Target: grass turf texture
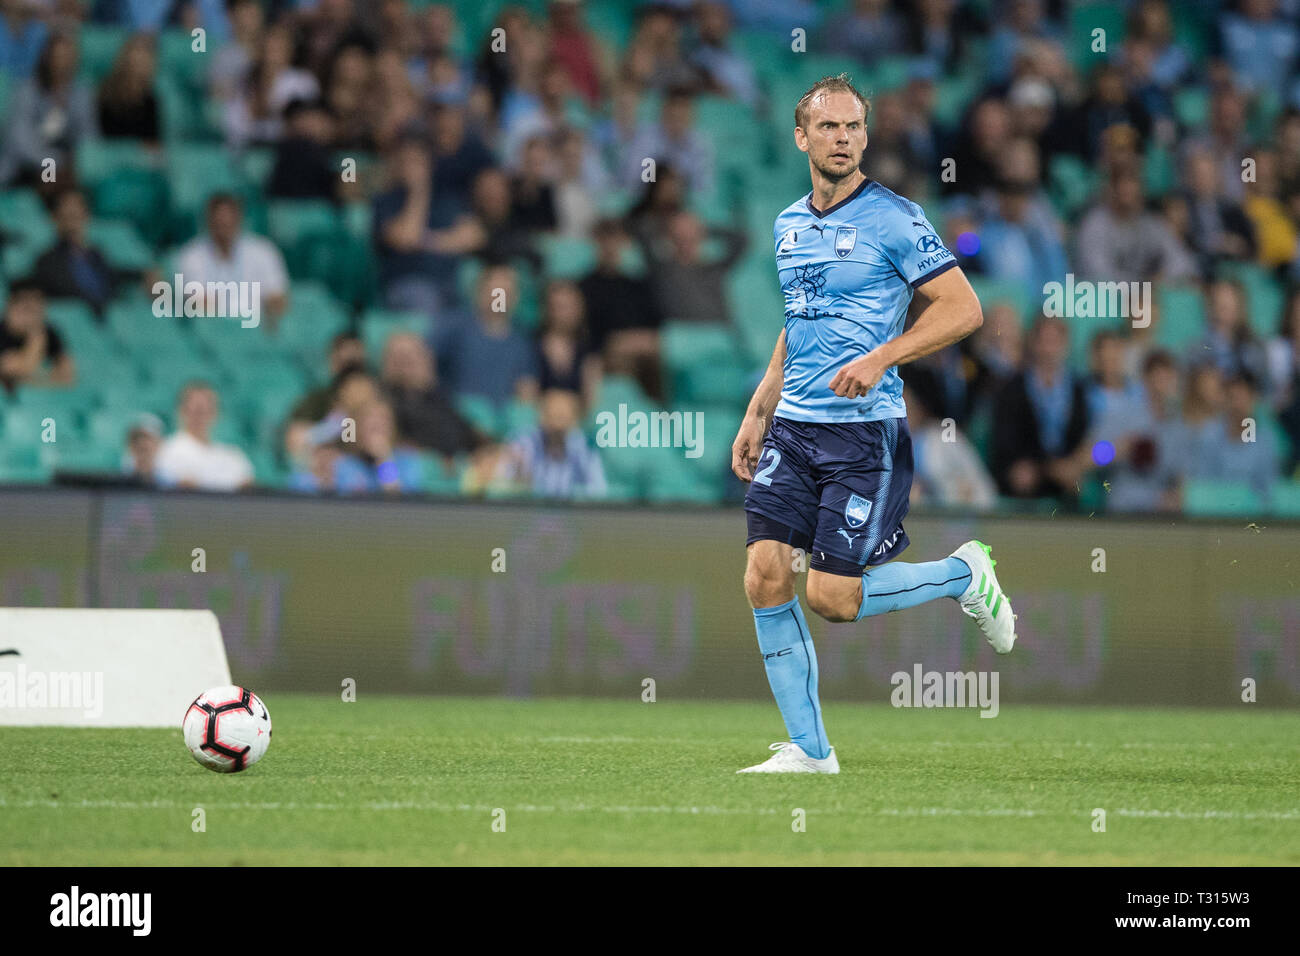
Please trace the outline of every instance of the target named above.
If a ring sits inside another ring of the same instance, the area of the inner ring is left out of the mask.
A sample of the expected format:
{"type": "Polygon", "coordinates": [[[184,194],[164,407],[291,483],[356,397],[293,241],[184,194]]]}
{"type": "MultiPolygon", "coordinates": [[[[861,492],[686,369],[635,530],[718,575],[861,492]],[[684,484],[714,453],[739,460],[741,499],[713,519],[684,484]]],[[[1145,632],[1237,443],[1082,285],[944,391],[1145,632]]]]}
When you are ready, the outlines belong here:
{"type": "Polygon", "coordinates": [[[177,730],[0,728],[0,865],[248,864],[920,864],[1231,865],[1300,864],[1300,714],[1262,710],[1196,711],[1016,707],[990,720],[971,710],[912,710],[830,703],[824,713],[843,768],[840,776],[735,776],[734,770],[766,758],[765,744],[784,735],[771,704],[372,697],[353,702],[281,693],[268,698],[276,735],[264,761],[240,775],[215,775],[192,762],[177,730]],[[192,809],[206,809],[206,833],[191,831],[192,809]],[[1092,809],[1107,809],[1106,833],[1092,831],[1092,809]],[[491,830],[494,807],[506,810],[506,832],[491,830]],[[806,832],[792,832],[794,808],[806,810],[806,832]]]}

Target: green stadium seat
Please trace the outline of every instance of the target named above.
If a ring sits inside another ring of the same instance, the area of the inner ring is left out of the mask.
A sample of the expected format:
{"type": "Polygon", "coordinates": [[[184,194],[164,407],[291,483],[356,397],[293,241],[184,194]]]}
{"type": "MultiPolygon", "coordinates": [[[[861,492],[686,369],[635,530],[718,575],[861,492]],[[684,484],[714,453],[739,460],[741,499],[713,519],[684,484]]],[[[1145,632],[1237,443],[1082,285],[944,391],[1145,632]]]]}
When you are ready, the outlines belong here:
{"type": "Polygon", "coordinates": [[[495,438],[503,437],[505,424],[502,411],[490,400],[482,396],[465,394],[456,396],[455,401],[457,409],[464,418],[480,431],[495,438]]]}
{"type": "Polygon", "coordinates": [[[1173,104],[1176,120],[1184,127],[1198,129],[1204,128],[1208,122],[1209,114],[1209,95],[1207,89],[1199,87],[1183,87],[1174,94],[1173,104]]]}
{"type": "Polygon", "coordinates": [[[275,163],[275,150],[270,147],[247,147],[241,153],[239,159],[239,166],[244,179],[259,188],[265,187],[275,163]]]}
{"type": "Polygon", "coordinates": [[[1262,338],[1267,338],[1277,334],[1280,319],[1286,298],[1285,293],[1280,283],[1263,267],[1255,263],[1241,262],[1224,262],[1219,269],[1220,274],[1240,281],[1245,289],[1248,302],[1248,321],[1254,333],[1262,338]]]}
{"type": "Polygon", "coordinates": [[[381,360],[383,348],[389,336],[397,332],[408,332],[423,336],[427,336],[430,326],[429,317],[422,313],[379,309],[372,309],[363,314],[360,326],[361,334],[368,355],[372,361],[377,363],[381,360]]]}
{"type": "Polygon", "coordinates": [[[934,111],[935,121],[942,127],[951,127],[956,126],[979,91],[983,75],[981,71],[965,69],[952,75],[940,77],[935,86],[935,106],[934,111]]]}
{"type": "Polygon", "coordinates": [[[1016,310],[1023,326],[1027,326],[1041,312],[1042,302],[1033,299],[1023,284],[1015,281],[992,279],[971,274],[968,279],[980,302],[985,314],[998,304],[1005,302],[1011,304],[1016,310]]]}
{"type": "Polygon", "coordinates": [[[364,307],[375,299],[377,287],[377,269],[371,244],[341,229],[333,232],[317,232],[306,235],[292,247],[284,250],[289,270],[295,281],[305,279],[323,282],[338,301],[352,307],[364,307]]]}
{"type": "Polygon", "coordinates": [[[1173,189],[1177,182],[1177,173],[1171,152],[1158,144],[1154,144],[1148,149],[1143,165],[1142,173],[1145,192],[1149,198],[1163,197],[1173,189]]]}
{"type": "Polygon", "coordinates": [[[595,245],[587,239],[572,239],[553,236],[542,237],[539,245],[544,264],[544,272],[549,278],[577,280],[587,274],[594,266],[596,259],[595,245]]]}
{"type": "Polygon", "coordinates": [[[503,434],[507,439],[515,437],[533,428],[537,422],[537,408],[535,404],[516,400],[510,403],[504,411],[503,424],[503,434]]]}
{"type": "Polygon", "coordinates": [[[1155,335],[1156,341],[1164,347],[1179,353],[1204,333],[1205,325],[1204,301],[1199,289],[1189,286],[1160,285],[1156,291],[1159,313],[1155,335]]]}
{"type": "Polygon", "coordinates": [[[121,169],[158,170],[162,165],[161,155],[140,140],[94,138],[79,144],[76,153],[77,174],[83,186],[93,188],[121,169]]]}
{"type": "Polygon", "coordinates": [[[186,325],[201,320],[158,316],[153,313],[153,301],[141,294],[110,302],[105,315],[106,326],[115,339],[132,350],[138,350],[142,357],[179,352],[187,352],[196,355],[196,343],[186,325]]]}
{"type": "Polygon", "coordinates": [[[113,447],[119,450],[125,446],[127,433],[143,411],[126,407],[107,407],[93,411],[87,416],[86,437],[88,441],[102,447],[113,447]]]}
{"type": "Polygon", "coordinates": [[[1184,482],[1183,493],[1183,504],[1185,512],[1190,516],[1257,517],[1264,513],[1263,503],[1255,490],[1248,483],[1197,479],[1189,479],[1184,482]]]}
{"type": "Polygon", "coordinates": [[[668,321],[661,329],[661,353],[665,366],[672,371],[701,363],[718,362],[734,362],[741,353],[734,329],[727,324],[668,321]]]}
{"type": "Polygon", "coordinates": [[[229,379],[237,389],[250,391],[256,394],[286,394],[301,395],[308,390],[307,376],[296,360],[282,355],[269,354],[260,356],[243,356],[236,362],[225,364],[229,379]]]}
{"type": "Polygon", "coordinates": [[[215,141],[220,139],[220,128],[212,124],[213,114],[206,107],[207,101],[202,94],[189,89],[185,84],[165,75],[159,75],[155,82],[155,90],[158,102],[161,133],[169,148],[180,143],[215,141]]]}
{"type": "Polygon", "coordinates": [[[281,249],[288,249],[309,236],[317,233],[336,234],[342,227],[340,214],[333,204],[324,200],[270,200],[267,205],[268,235],[281,249]]]}
{"type": "Polygon", "coordinates": [[[1300,481],[1279,482],[1273,489],[1269,504],[1270,513],[1279,517],[1295,519],[1300,519],[1300,481]]]}
{"type": "Polygon", "coordinates": [[[457,496],[460,492],[464,466],[463,463],[454,464],[450,469],[446,468],[441,456],[430,452],[420,452],[418,457],[420,461],[420,490],[427,494],[442,496],[457,496]]]}
{"type": "Polygon", "coordinates": [[[4,446],[29,446],[56,445],[62,441],[76,441],[84,432],[84,415],[72,408],[56,408],[40,404],[7,407],[0,414],[4,446]],[[52,435],[53,441],[45,442],[46,434],[52,435]]]}
{"type": "Polygon", "coordinates": [[[44,206],[33,189],[17,189],[0,191],[0,228],[13,240],[4,242],[5,272],[11,276],[20,275],[29,270],[37,255],[55,242],[56,236],[53,224],[44,206]],[[16,264],[12,269],[10,265],[11,252],[16,264]]]}
{"type": "Polygon", "coordinates": [[[91,204],[96,216],[105,220],[124,220],[130,222],[149,245],[158,248],[170,234],[171,224],[165,212],[169,207],[170,199],[167,179],[160,170],[126,167],[110,171],[90,189],[91,204]]]}
{"type": "Polygon", "coordinates": [[[80,77],[95,86],[109,73],[120,48],[130,34],[129,30],[121,27],[86,24],[79,29],[78,37],[80,77]]]}
{"type": "Polygon", "coordinates": [[[287,482],[288,473],[281,465],[278,457],[275,453],[264,447],[254,447],[245,450],[254,468],[255,482],[259,487],[268,488],[283,488],[287,482]]]}
{"type": "Polygon", "coordinates": [[[90,244],[98,248],[110,266],[121,271],[145,271],[154,264],[154,255],[150,247],[141,236],[130,220],[94,220],[88,225],[87,238],[90,244]]]}
{"type": "Polygon", "coordinates": [[[706,476],[698,469],[690,467],[691,461],[683,457],[683,449],[650,449],[654,453],[648,456],[650,467],[644,486],[644,497],[649,501],[657,503],[686,503],[711,504],[720,501],[722,497],[721,485],[715,476],[706,476]]]}
{"type": "Polygon", "coordinates": [[[1084,70],[1114,53],[1120,46],[1126,32],[1125,13],[1118,5],[1108,2],[1078,2],[1069,7],[1069,24],[1068,55],[1076,66],[1084,70]],[[1093,32],[1097,29],[1104,30],[1105,52],[1095,51],[1093,32]]]}
{"type": "Polygon", "coordinates": [[[247,197],[247,184],[233,155],[222,146],[194,143],[170,143],[166,155],[166,171],[176,238],[183,241],[198,230],[203,205],[211,195],[218,192],[232,192],[247,197]]]}
{"type": "Polygon", "coordinates": [[[52,463],[54,470],[63,472],[115,474],[121,470],[123,448],[104,445],[86,441],[74,444],[59,442],[52,463]]]}
{"type": "Polygon", "coordinates": [[[1079,158],[1066,154],[1059,154],[1051,160],[1048,173],[1048,190],[1053,202],[1064,217],[1071,218],[1085,206],[1093,194],[1096,186],[1096,175],[1091,167],[1079,158]]]}
{"type": "Polygon", "coordinates": [[[212,55],[216,50],[209,35],[205,52],[196,52],[193,48],[193,38],[187,30],[173,28],[161,31],[157,37],[158,70],[159,76],[178,83],[193,92],[202,92],[206,85],[206,72],[212,55]]]}

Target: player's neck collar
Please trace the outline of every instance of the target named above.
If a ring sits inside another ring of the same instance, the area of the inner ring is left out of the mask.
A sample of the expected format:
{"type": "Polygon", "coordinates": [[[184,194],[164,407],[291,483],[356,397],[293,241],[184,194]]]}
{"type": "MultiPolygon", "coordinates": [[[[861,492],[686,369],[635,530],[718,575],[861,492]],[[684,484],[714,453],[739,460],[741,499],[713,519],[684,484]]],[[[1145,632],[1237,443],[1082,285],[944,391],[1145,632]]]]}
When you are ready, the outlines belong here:
{"type": "Polygon", "coordinates": [[[813,201],[813,192],[809,194],[806,201],[807,209],[819,218],[824,218],[859,196],[874,181],[869,178],[864,178],[863,182],[848,196],[832,205],[824,211],[818,210],[813,201]]]}

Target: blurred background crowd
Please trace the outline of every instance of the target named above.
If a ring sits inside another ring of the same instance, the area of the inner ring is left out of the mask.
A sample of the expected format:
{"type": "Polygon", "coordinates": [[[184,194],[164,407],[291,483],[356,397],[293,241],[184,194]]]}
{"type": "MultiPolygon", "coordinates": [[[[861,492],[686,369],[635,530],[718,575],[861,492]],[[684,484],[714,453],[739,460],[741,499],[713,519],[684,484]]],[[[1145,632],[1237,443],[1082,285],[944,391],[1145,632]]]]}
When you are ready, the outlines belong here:
{"type": "Polygon", "coordinates": [[[916,502],[934,507],[1300,515],[1300,0],[969,0],[798,0],[431,2],[400,0],[0,0],[0,481],[106,480],[231,491],[255,485],[309,494],[398,493],[701,502],[738,500],[744,487],[729,474],[730,442],[782,324],[784,305],[773,262],[772,219],[809,189],[806,159],[792,145],[793,105],[817,77],[846,71],[872,99],[865,173],[924,206],[980,294],[986,321],[972,338],[903,370],[916,453],[916,502]],[[597,415],[620,408],[701,413],[703,454],[598,444],[597,415]],[[259,321],[159,315],[154,286],[183,281],[257,283],[259,321]],[[1044,316],[1044,285],[1071,282],[1149,283],[1151,299],[1136,325],[1132,312],[1044,316]]]}

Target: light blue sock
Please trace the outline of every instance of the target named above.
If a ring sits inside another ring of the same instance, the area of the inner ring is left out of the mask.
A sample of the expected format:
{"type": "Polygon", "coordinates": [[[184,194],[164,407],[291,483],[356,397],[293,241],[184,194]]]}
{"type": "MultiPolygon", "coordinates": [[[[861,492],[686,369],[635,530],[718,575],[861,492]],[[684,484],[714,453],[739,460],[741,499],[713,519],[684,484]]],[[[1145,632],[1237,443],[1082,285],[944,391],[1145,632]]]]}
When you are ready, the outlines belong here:
{"type": "Polygon", "coordinates": [[[970,583],[971,572],[967,564],[954,556],[938,561],[916,564],[895,561],[870,570],[863,578],[863,598],[857,619],[912,607],[942,597],[958,598],[970,583]]]}
{"type": "Polygon", "coordinates": [[[769,683],[785,723],[791,741],[801,747],[806,754],[817,759],[824,759],[830,751],[823,725],[818,695],[818,672],[816,656],[803,612],[797,598],[776,607],[753,609],[759,646],[762,653],[769,683]]]}

